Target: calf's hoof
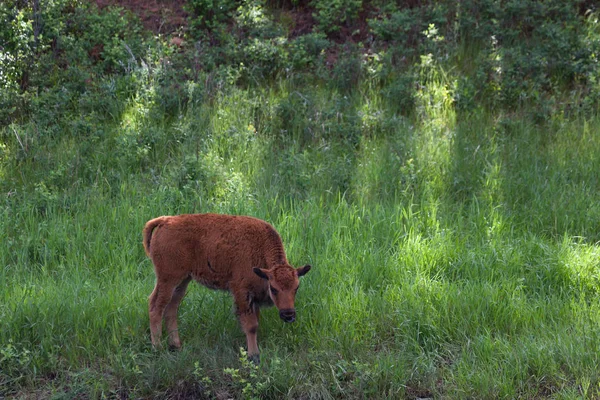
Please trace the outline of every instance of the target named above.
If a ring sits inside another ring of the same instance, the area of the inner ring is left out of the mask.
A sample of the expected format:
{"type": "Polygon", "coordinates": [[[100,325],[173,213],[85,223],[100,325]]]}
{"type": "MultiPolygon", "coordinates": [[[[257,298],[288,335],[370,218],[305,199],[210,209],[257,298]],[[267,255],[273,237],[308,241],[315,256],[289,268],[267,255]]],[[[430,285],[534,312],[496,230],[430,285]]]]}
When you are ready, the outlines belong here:
{"type": "Polygon", "coordinates": [[[174,339],[170,338],[169,343],[169,350],[172,351],[176,351],[180,350],[181,346],[181,342],[178,337],[174,339]]]}
{"type": "Polygon", "coordinates": [[[179,344],[180,345],[173,344],[169,344],[169,351],[174,352],[179,351],[181,349],[181,345],[179,344]]]}
{"type": "Polygon", "coordinates": [[[258,354],[254,354],[252,355],[248,355],[248,359],[253,363],[258,366],[260,363],[260,355],[258,354]]]}

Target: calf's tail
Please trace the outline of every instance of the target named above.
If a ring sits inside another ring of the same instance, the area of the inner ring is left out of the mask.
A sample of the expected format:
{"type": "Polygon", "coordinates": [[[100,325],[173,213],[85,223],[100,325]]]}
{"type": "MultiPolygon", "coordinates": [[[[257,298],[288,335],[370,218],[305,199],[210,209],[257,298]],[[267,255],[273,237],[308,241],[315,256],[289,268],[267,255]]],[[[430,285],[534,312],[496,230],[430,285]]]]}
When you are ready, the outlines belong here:
{"type": "Polygon", "coordinates": [[[167,217],[158,217],[147,222],[143,230],[143,243],[146,254],[150,257],[150,244],[152,236],[153,230],[159,225],[164,222],[167,217]]]}

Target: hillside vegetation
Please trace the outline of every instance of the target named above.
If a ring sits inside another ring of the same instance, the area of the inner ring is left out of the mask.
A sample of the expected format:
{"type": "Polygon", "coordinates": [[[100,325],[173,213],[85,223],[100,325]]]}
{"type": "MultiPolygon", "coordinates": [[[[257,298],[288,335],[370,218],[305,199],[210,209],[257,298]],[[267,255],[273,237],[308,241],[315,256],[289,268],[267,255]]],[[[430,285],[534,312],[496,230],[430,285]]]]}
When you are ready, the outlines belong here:
{"type": "Polygon", "coordinates": [[[0,398],[305,398],[537,398],[596,398],[600,396],[600,125],[598,110],[600,98],[600,27],[595,2],[551,0],[376,1],[356,0],[187,0],[185,23],[177,25],[171,12],[160,11],[160,24],[149,31],[139,20],[141,1],[103,8],[78,0],[4,0],[0,10],[0,398]],[[230,295],[191,284],[180,310],[181,352],[151,350],[146,300],[154,285],[154,272],[140,242],[143,223],[159,215],[211,212],[251,215],[270,221],[281,234],[291,263],[313,265],[297,295],[297,323],[283,325],[274,309],[263,310],[258,334],[263,360],[258,368],[248,362],[242,349],[246,341],[233,313],[230,295]]]}

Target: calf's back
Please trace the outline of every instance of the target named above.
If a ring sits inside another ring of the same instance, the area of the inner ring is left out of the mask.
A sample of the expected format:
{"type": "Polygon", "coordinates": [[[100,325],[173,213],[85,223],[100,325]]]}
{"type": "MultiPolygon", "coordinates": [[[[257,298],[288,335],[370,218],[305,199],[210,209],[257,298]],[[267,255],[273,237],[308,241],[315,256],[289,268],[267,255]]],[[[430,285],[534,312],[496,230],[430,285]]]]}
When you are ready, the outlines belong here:
{"type": "Polygon", "coordinates": [[[207,286],[218,289],[230,289],[230,281],[248,281],[264,287],[264,283],[251,271],[253,267],[265,268],[269,260],[275,263],[287,263],[280,237],[272,226],[264,221],[251,217],[214,214],[187,214],[185,215],[159,217],[148,222],[144,230],[144,244],[147,252],[154,264],[158,278],[166,279],[189,275],[207,286]]]}

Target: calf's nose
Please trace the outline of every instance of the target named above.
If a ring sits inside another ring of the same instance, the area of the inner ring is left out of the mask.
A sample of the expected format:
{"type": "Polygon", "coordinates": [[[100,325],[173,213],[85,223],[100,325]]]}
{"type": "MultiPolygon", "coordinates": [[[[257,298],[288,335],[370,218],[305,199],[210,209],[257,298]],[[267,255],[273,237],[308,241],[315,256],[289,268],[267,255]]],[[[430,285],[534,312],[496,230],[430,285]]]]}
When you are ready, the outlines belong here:
{"type": "Polygon", "coordinates": [[[280,310],[279,314],[281,319],[286,322],[294,322],[295,320],[295,316],[296,314],[294,309],[282,309],[284,310],[280,310]]]}

